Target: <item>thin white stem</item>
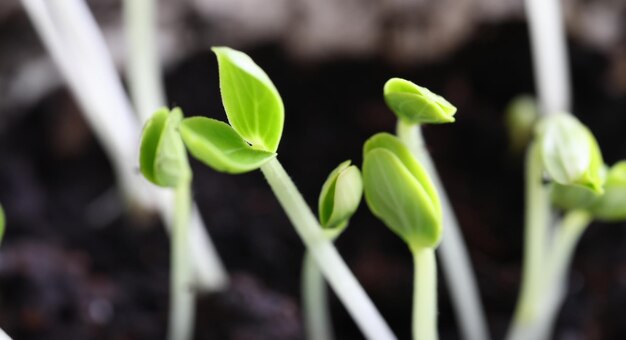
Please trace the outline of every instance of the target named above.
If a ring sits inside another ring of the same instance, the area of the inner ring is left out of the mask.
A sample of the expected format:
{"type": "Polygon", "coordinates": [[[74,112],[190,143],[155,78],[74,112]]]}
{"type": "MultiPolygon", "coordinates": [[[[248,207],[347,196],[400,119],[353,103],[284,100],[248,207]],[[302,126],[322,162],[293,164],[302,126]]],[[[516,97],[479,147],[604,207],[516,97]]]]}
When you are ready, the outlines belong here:
{"type": "Polygon", "coordinates": [[[308,251],[304,256],[302,272],[302,286],[303,316],[306,335],[306,339],[311,340],[334,340],[330,311],[328,305],[328,301],[326,283],[322,274],[317,264],[308,251]]]}
{"type": "Polygon", "coordinates": [[[261,170],[292,224],[332,288],[367,339],[378,340],[397,339],[335,248],[331,241],[327,238],[317,220],[292,181],[278,160],[275,158],[262,165],[261,170]]]}
{"type": "Polygon", "coordinates": [[[405,124],[399,121],[397,128],[397,134],[428,173],[437,190],[441,202],[443,218],[443,238],[437,250],[442,262],[442,269],[455,309],[456,317],[460,324],[462,336],[467,340],[489,340],[489,334],[476,280],[458,221],[455,215],[451,204],[435,166],[429,154],[424,145],[420,126],[405,124]]]}
{"type": "Polygon", "coordinates": [[[529,29],[536,87],[538,91],[540,107],[543,114],[549,114],[561,111],[569,112],[571,108],[571,96],[569,66],[567,55],[564,27],[560,4],[560,0],[526,0],[525,5],[529,25],[529,29]]]}
{"type": "MultiPolygon", "coordinates": [[[[53,60],[61,72],[87,120],[110,159],[122,189],[131,202],[145,208],[152,207],[156,204],[169,228],[172,220],[172,194],[169,190],[155,189],[139,176],[136,170],[138,148],[131,147],[138,144],[141,127],[133,112],[116,72],[102,35],[97,26],[95,20],[82,0],[47,1],[43,0],[22,0],[22,4],[53,60]]],[[[196,207],[192,211],[189,240],[194,259],[194,271],[198,286],[209,292],[223,288],[227,282],[226,274],[207,233],[196,207]]]]}
{"type": "Polygon", "coordinates": [[[422,249],[416,249],[412,250],[414,261],[414,290],[413,313],[413,340],[438,340],[437,319],[437,269],[435,255],[435,250],[431,248],[424,248],[422,249]]]}
{"type": "Polygon", "coordinates": [[[531,143],[528,148],[526,163],[526,173],[525,232],[523,265],[521,291],[518,301],[512,327],[507,338],[511,340],[538,339],[532,324],[542,312],[542,308],[537,304],[542,294],[542,281],[545,274],[545,265],[547,256],[549,224],[550,215],[549,194],[547,187],[543,183],[542,178],[543,168],[537,143],[531,143]]]}
{"type": "Polygon", "coordinates": [[[170,317],[168,329],[168,340],[187,340],[192,338],[195,313],[194,296],[192,288],[192,273],[189,258],[188,242],[189,238],[189,224],[191,209],[191,202],[190,181],[185,181],[176,188],[174,203],[175,208],[173,228],[171,235],[171,270],[170,317]]]}
{"type": "Polygon", "coordinates": [[[0,340],[12,340],[12,338],[1,329],[0,330],[0,340]]]}
{"type": "Polygon", "coordinates": [[[166,104],[163,86],[160,71],[160,65],[158,55],[156,28],[157,26],[155,0],[124,0],[124,19],[128,52],[128,65],[127,69],[130,91],[137,112],[143,122],[147,121],[152,115],[154,111],[166,104]]]}

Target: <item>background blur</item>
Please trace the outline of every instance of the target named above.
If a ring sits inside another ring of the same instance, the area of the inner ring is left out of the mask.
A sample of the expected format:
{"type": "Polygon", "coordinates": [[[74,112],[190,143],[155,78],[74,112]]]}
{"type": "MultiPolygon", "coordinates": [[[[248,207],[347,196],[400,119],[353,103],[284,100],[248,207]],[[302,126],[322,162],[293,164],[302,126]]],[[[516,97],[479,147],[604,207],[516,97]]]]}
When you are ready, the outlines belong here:
{"type": "MultiPolygon", "coordinates": [[[[494,339],[502,338],[511,317],[518,293],[521,255],[523,194],[522,157],[510,152],[503,124],[504,107],[515,95],[534,92],[527,30],[522,0],[159,0],[159,43],[169,105],[179,105],[186,114],[225,118],[219,99],[217,63],[208,47],[222,44],[246,51],[269,75],[282,95],[286,109],[285,130],[279,151],[280,159],[312,207],[316,207],[319,190],[330,170],[347,158],[360,165],[362,143],[373,133],[395,129],[395,117],[383,103],[382,86],[391,76],[405,77],[442,95],[459,108],[456,124],[425,127],[425,138],[458,215],[469,248],[494,339]]],[[[0,200],[7,213],[7,234],[0,248],[0,326],[16,339],[164,339],[168,305],[169,241],[157,218],[138,218],[125,214],[109,163],[17,0],[1,0],[0,5],[0,200]]],[[[197,339],[303,339],[299,297],[302,245],[259,172],[235,176],[217,173],[194,162],[194,193],[206,223],[233,281],[227,292],[198,298],[197,339]]],[[[596,133],[608,165],[626,157],[626,3],[622,0],[564,0],[576,115],[596,133]]],[[[626,226],[594,223],[585,234],[574,258],[569,294],[557,324],[556,339],[626,339],[626,226]]],[[[412,259],[404,244],[368,212],[364,203],[338,242],[338,248],[400,339],[409,339],[412,289],[412,259]]],[[[98,19],[121,72],[126,62],[120,0],[87,1],[98,19]]],[[[454,318],[443,280],[440,285],[440,338],[459,339],[454,318]]],[[[337,339],[360,339],[360,334],[334,295],[331,304],[337,339]]]]}

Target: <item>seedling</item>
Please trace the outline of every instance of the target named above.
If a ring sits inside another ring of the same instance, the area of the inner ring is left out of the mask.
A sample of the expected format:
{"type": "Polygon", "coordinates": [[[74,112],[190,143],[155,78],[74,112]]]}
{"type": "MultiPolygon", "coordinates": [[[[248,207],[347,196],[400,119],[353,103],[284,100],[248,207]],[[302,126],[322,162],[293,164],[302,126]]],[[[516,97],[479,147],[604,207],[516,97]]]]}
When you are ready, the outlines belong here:
{"type": "MultiPolygon", "coordinates": [[[[347,227],[350,219],[358,207],[363,193],[363,185],[360,170],[348,160],[342,163],[332,171],[323,185],[318,202],[318,218],[328,240],[334,241],[347,227]]],[[[302,275],[303,310],[307,339],[316,340],[333,340],[332,326],[330,319],[330,311],[327,305],[327,295],[325,283],[321,272],[311,255],[307,252],[304,257],[302,275]]]]}
{"type": "MultiPolygon", "coordinates": [[[[234,174],[249,172],[258,169],[262,171],[294,227],[325,277],[367,338],[376,339],[394,339],[395,337],[342,259],[328,238],[324,230],[309,208],[277,158],[276,152],[281,138],[284,121],[284,106],[278,91],[265,72],[244,53],[225,47],[212,48],[218,59],[222,100],[230,124],[204,117],[185,118],[180,125],[181,136],[187,148],[194,157],[216,170],[234,174]]],[[[331,212],[329,220],[334,219],[331,212]]]]}
{"type": "Polygon", "coordinates": [[[567,268],[573,256],[575,248],[583,232],[593,220],[616,221],[626,220],[626,163],[619,162],[607,171],[598,144],[590,130],[572,116],[561,112],[547,117],[538,123],[536,139],[529,146],[527,159],[526,226],[526,238],[522,285],[513,325],[508,337],[512,340],[533,339],[546,340],[565,294],[564,290],[567,268]],[[551,228],[548,209],[550,201],[566,214],[555,226],[552,239],[547,236],[551,228]],[[548,178],[549,184],[543,184],[548,178]]]}
{"type": "Polygon", "coordinates": [[[427,89],[404,79],[392,78],[384,86],[384,98],[389,108],[395,113],[398,118],[396,133],[399,138],[424,168],[432,180],[440,198],[445,232],[439,250],[443,269],[463,335],[468,340],[487,340],[489,336],[475,278],[459,225],[442,183],[431,158],[425,147],[421,132],[421,125],[432,123],[437,124],[455,122],[456,108],[442,97],[433,93],[427,89]]]}
{"type": "Polygon", "coordinates": [[[437,279],[435,255],[434,251],[442,237],[442,214],[438,196],[425,171],[399,139],[386,133],[380,133],[369,139],[364,146],[363,178],[366,201],[371,211],[388,227],[406,242],[413,255],[415,268],[413,312],[413,338],[421,340],[433,340],[438,338],[437,325],[437,279]]]}
{"type": "Polygon", "coordinates": [[[505,116],[505,124],[508,134],[510,147],[513,152],[520,153],[525,150],[533,135],[534,127],[539,115],[537,104],[533,97],[527,95],[523,95],[513,99],[506,109],[505,116]]]}
{"type": "Polygon", "coordinates": [[[179,124],[183,117],[182,111],[178,109],[171,110],[161,109],[155,113],[145,126],[142,137],[140,152],[140,169],[143,176],[156,185],[168,188],[175,188],[175,206],[173,227],[171,238],[171,262],[172,266],[170,304],[170,315],[168,335],[169,340],[179,340],[190,339],[192,335],[194,314],[193,294],[191,288],[191,271],[187,243],[189,236],[189,222],[191,207],[191,183],[192,175],[185,149],[178,131],[179,124]]]}

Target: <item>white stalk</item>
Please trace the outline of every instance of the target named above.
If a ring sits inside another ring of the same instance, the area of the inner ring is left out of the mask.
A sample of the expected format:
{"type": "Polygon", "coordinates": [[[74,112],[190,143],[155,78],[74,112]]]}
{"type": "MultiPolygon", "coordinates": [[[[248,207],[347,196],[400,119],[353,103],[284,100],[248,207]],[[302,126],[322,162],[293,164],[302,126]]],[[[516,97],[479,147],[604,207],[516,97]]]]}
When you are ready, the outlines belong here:
{"type": "MultiPolygon", "coordinates": [[[[91,128],[108,155],[124,193],[134,203],[144,208],[158,207],[169,228],[172,215],[172,192],[155,188],[142,179],[136,170],[138,157],[139,136],[141,128],[122,86],[103,38],[92,15],[83,0],[61,0],[57,1],[35,0],[22,0],[23,5],[54,62],[60,70],[91,128]]],[[[195,206],[192,211],[189,239],[193,259],[194,273],[198,287],[209,291],[222,288],[227,281],[225,272],[212,244],[195,206]]]]}
{"type": "Polygon", "coordinates": [[[543,114],[549,114],[561,111],[570,112],[571,108],[571,96],[569,66],[567,55],[565,34],[561,8],[559,0],[526,0],[525,5],[529,29],[535,82],[538,93],[540,107],[543,114]]]}

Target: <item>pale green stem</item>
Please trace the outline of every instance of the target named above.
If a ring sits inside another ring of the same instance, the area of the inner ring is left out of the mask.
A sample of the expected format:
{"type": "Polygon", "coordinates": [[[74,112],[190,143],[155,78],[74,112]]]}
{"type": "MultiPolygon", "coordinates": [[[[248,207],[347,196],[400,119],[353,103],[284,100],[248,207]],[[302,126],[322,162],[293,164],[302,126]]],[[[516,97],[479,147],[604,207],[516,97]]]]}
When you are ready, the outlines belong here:
{"type": "Polygon", "coordinates": [[[171,282],[170,305],[170,314],[168,340],[187,340],[192,338],[193,328],[195,316],[194,295],[191,286],[192,274],[189,255],[189,222],[191,210],[191,196],[190,181],[184,181],[176,187],[175,198],[175,208],[173,229],[171,235],[171,282]]]}
{"type": "Polygon", "coordinates": [[[408,124],[398,121],[397,130],[398,136],[421,164],[429,175],[438,192],[442,207],[443,221],[443,237],[438,252],[442,262],[442,269],[455,309],[457,320],[459,321],[463,338],[467,340],[489,340],[489,335],[485,317],[479,296],[479,292],[468,253],[463,238],[460,227],[455,215],[451,204],[431,158],[424,145],[420,127],[416,125],[408,124]]]}
{"type": "Polygon", "coordinates": [[[591,215],[585,211],[575,210],[567,213],[556,228],[556,232],[553,244],[545,265],[546,270],[542,280],[541,295],[535,303],[540,309],[540,313],[535,319],[529,327],[530,331],[525,334],[518,336],[517,339],[527,339],[530,334],[533,339],[542,340],[549,340],[553,325],[566,293],[566,284],[567,270],[572,260],[576,246],[579,242],[580,238],[592,219],[591,215]]]}
{"type": "Polygon", "coordinates": [[[413,312],[413,340],[438,340],[437,319],[437,272],[435,254],[435,250],[432,248],[413,249],[412,251],[414,258],[414,289],[413,312]]]}
{"type": "Polygon", "coordinates": [[[536,303],[541,296],[542,288],[542,279],[545,274],[547,253],[547,246],[550,214],[549,193],[547,186],[542,182],[543,169],[538,145],[534,142],[529,145],[526,161],[526,175],[525,229],[524,251],[521,290],[516,309],[512,327],[509,333],[508,339],[536,339],[535,337],[527,338],[528,330],[542,309],[536,303]]]}
{"type": "Polygon", "coordinates": [[[124,16],[128,54],[128,76],[130,92],[138,114],[143,122],[147,121],[152,115],[155,110],[165,105],[165,98],[159,64],[156,30],[157,26],[155,0],[123,0],[124,16]]]}
{"type": "Polygon", "coordinates": [[[383,340],[396,338],[378,311],[322,229],[317,219],[308,206],[292,181],[278,160],[274,158],[262,165],[261,169],[273,191],[295,229],[319,267],[329,284],[354,320],[367,339],[383,340]]]}
{"type": "Polygon", "coordinates": [[[328,303],[326,283],[322,274],[317,264],[310,254],[307,252],[304,257],[303,263],[302,276],[303,311],[306,339],[311,340],[334,340],[332,329],[332,325],[328,303]]]}

